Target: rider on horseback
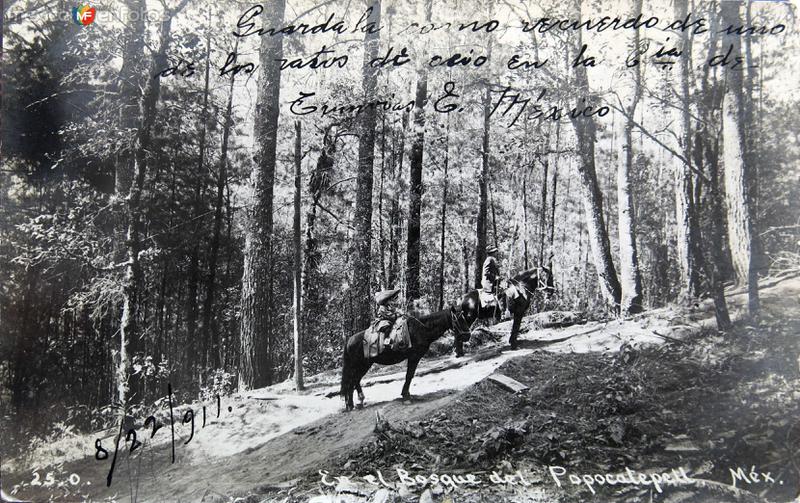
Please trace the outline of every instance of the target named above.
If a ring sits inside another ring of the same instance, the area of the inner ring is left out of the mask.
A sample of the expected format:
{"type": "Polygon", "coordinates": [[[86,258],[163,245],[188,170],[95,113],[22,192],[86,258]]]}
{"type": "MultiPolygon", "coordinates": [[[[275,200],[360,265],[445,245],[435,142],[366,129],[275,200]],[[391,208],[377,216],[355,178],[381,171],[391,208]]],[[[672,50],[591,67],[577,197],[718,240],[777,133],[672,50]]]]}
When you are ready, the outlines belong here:
{"type": "Polygon", "coordinates": [[[490,246],[486,251],[487,258],[484,260],[482,271],[482,279],[481,283],[483,291],[483,295],[486,305],[495,305],[497,309],[497,315],[499,320],[501,314],[507,317],[511,315],[506,310],[505,294],[502,292],[501,283],[500,268],[498,259],[499,251],[496,246],[490,246]]]}
{"type": "Polygon", "coordinates": [[[484,291],[490,294],[494,294],[499,282],[500,274],[500,270],[498,261],[496,257],[499,251],[497,247],[491,245],[486,251],[487,256],[483,264],[482,273],[482,281],[481,283],[484,291]]]}
{"type": "Polygon", "coordinates": [[[483,287],[483,291],[490,294],[494,294],[500,280],[500,265],[497,260],[497,255],[499,251],[496,246],[491,246],[486,249],[486,260],[483,261],[483,275],[481,281],[481,286],[483,287]]]}
{"type": "Polygon", "coordinates": [[[380,333],[387,345],[390,343],[390,334],[396,320],[404,314],[396,302],[400,289],[379,291],[374,297],[378,307],[377,316],[373,323],[373,329],[380,333]]]}

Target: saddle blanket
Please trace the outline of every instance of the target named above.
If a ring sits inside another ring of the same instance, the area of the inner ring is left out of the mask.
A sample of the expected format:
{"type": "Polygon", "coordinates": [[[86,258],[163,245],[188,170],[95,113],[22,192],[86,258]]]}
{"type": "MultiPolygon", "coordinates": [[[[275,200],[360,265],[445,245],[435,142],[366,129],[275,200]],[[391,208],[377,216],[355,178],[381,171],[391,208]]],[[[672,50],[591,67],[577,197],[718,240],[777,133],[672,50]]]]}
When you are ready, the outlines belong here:
{"type": "Polygon", "coordinates": [[[481,308],[493,307],[498,306],[498,301],[496,296],[492,293],[488,292],[484,290],[478,290],[479,298],[480,300],[481,308]]]}
{"type": "Polygon", "coordinates": [[[395,323],[391,329],[387,343],[382,333],[377,330],[375,326],[371,326],[365,331],[363,341],[365,358],[372,358],[384,352],[386,349],[399,350],[407,349],[411,347],[411,341],[406,318],[400,317],[395,323]]]}
{"type": "Polygon", "coordinates": [[[515,283],[511,282],[508,287],[505,291],[506,296],[511,299],[515,299],[520,296],[527,300],[529,295],[527,289],[522,286],[515,283]]]}

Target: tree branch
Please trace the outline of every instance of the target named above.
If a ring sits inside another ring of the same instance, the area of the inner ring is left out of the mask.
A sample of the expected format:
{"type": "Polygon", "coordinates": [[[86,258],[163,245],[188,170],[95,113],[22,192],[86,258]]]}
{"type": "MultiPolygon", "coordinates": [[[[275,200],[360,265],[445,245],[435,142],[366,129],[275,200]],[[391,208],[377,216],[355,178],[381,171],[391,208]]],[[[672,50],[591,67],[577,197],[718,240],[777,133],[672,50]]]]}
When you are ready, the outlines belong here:
{"type": "Polygon", "coordinates": [[[609,104],[611,108],[619,112],[627,119],[640,131],[674,156],[679,159],[694,173],[706,182],[711,184],[711,180],[701,171],[695,167],[682,155],[664,143],[646,129],[632,117],[628,115],[622,106],[619,107],[609,104]]]}

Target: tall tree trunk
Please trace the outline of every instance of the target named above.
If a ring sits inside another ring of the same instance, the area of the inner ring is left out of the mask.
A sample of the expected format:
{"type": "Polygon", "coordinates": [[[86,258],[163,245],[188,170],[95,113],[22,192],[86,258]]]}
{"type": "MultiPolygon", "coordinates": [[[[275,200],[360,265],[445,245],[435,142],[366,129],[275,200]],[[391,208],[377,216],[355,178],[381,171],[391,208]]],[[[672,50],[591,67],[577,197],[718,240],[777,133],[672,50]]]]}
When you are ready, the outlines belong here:
{"type": "Polygon", "coordinates": [[[447,208],[448,186],[449,144],[449,137],[450,125],[448,120],[446,128],[445,145],[445,155],[443,165],[443,183],[442,202],[441,219],[440,242],[440,256],[439,279],[439,303],[438,301],[439,310],[442,310],[444,305],[445,268],[446,248],[446,228],[447,208]]]}
{"type": "Polygon", "coordinates": [[[528,175],[531,170],[527,165],[523,173],[522,190],[523,221],[523,258],[524,270],[528,270],[529,266],[529,252],[528,241],[529,237],[528,230],[528,214],[527,185],[528,175]]]}
{"type": "MultiPolygon", "coordinates": [[[[755,89],[758,88],[759,96],[763,96],[763,85],[759,77],[759,69],[762,65],[755,61],[752,48],[753,34],[749,33],[744,37],[745,45],[745,59],[747,71],[743,89],[745,113],[743,121],[747,132],[745,150],[748,169],[746,182],[749,196],[751,220],[755,230],[760,228],[759,221],[761,213],[759,209],[760,200],[759,165],[756,161],[759,157],[760,136],[762,129],[756,118],[756,99],[754,95],[755,89]]],[[[760,233],[755,231],[751,233],[752,243],[752,252],[755,270],[759,271],[768,267],[767,258],[764,253],[762,240],[760,233]]],[[[753,26],[752,10],[753,0],[746,0],[745,26],[753,26]]],[[[760,120],[764,114],[758,114],[760,120]]]]}
{"type": "MultiPolygon", "coordinates": [[[[484,94],[482,102],[483,108],[483,130],[481,154],[481,171],[478,178],[479,188],[479,209],[477,217],[476,234],[476,251],[475,288],[481,288],[483,263],[486,258],[487,238],[488,196],[490,148],[491,83],[487,81],[485,85],[484,94]]],[[[492,44],[493,39],[489,38],[487,56],[489,61],[491,60],[492,44]]]]}
{"type": "MultiPolygon", "coordinates": [[[[272,336],[270,315],[271,307],[271,287],[273,212],[273,189],[276,159],[280,88],[280,69],[279,62],[283,54],[282,35],[261,37],[260,58],[260,71],[254,133],[256,148],[255,161],[251,175],[252,206],[248,216],[245,232],[244,261],[242,284],[241,350],[239,370],[239,390],[268,386],[272,381],[272,364],[270,360],[272,336]]],[[[285,0],[273,0],[265,4],[265,12],[271,13],[271,25],[278,26],[284,21],[285,0]]]]}
{"type": "Polygon", "coordinates": [[[381,140],[380,149],[381,157],[379,183],[379,198],[377,211],[378,217],[378,233],[380,269],[379,273],[380,283],[383,288],[387,283],[386,256],[386,239],[384,231],[384,207],[386,163],[386,115],[384,112],[381,116],[381,140]]]}
{"type": "Polygon", "coordinates": [[[464,294],[470,290],[470,275],[469,271],[470,257],[469,247],[467,246],[467,242],[466,238],[462,238],[462,253],[463,263],[464,281],[463,288],[464,294]]]}
{"type": "MultiPolygon", "coordinates": [[[[571,120],[576,132],[579,157],[577,166],[581,188],[581,195],[585,212],[589,243],[591,248],[593,261],[598,276],[601,293],[605,301],[614,312],[618,312],[621,299],[621,289],[611,254],[611,248],[604,217],[602,193],[596,176],[595,158],[596,126],[592,117],[580,116],[571,120]]],[[[577,96],[590,96],[590,91],[586,67],[579,63],[575,70],[575,86],[577,96]]],[[[579,31],[577,50],[579,50],[582,44],[579,31]]],[[[580,20],[580,4],[578,4],[577,12],[580,20]]]]}
{"type": "MultiPolygon", "coordinates": [[[[188,291],[186,308],[187,312],[187,328],[186,363],[189,374],[186,379],[191,383],[198,374],[197,369],[198,360],[197,349],[198,291],[200,280],[200,272],[199,267],[202,206],[202,197],[205,187],[205,157],[207,130],[210,66],[211,43],[210,29],[210,10],[207,28],[203,100],[201,110],[199,138],[199,147],[193,204],[192,222],[194,243],[190,255],[188,274],[188,291]]],[[[199,360],[204,372],[207,362],[207,354],[208,342],[204,336],[201,345],[201,356],[199,360]]]]}
{"type": "MultiPolygon", "coordinates": [[[[683,160],[673,156],[675,183],[677,253],[680,273],[680,299],[685,300],[695,298],[700,291],[699,262],[699,230],[697,216],[697,206],[694,200],[694,183],[692,170],[688,163],[692,162],[692,154],[690,118],[689,63],[689,45],[688,30],[682,30],[680,36],[683,55],[676,64],[678,74],[676,79],[680,86],[679,96],[680,104],[679,116],[674,126],[674,131],[679,143],[677,151],[682,152],[683,160]]],[[[684,19],[687,14],[687,0],[675,0],[675,19],[684,19]]]]}
{"type": "MultiPolygon", "coordinates": [[[[313,330],[313,324],[309,324],[305,316],[309,316],[307,312],[320,310],[324,307],[319,305],[319,287],[316,278],[316,269],[320,260],[320,254],[317,246],[316,229],[317,206],[324,193],[328,189],[330,182],[330,173],[333,167],[336,141],[329,128],[323,133],[322,148],[315,167],[310,176],[309,183],[310,204],[306,212],[305,242],[303,256],[303,262],[301,283],[303,290],[301,300],[304,316],[300,324],[307,328],[306,332],[313,330]]],[[[305,337],[316,335],[312,332],[305,337]]]]}
{"type": "Polygon", "coordinates": [[[407,265],[406,280],[407,288],[406,299],[409,304],[420,297],[420,286],[419,282],[420,266],[420,225],[422,194],[423,190],[422,169],[425,119],[423,107],[427,96],[427,76],[423,69],[419,77],[416,90],[414,123],[414,130],[410,158],[408,235],[407,244],[407,265]]]}
{"type": "MultiPolygon", "coordinates": [[[[547,202],[549,161],[547,152],[544,152],[543,173],[541,192],[541,202],[539,226],[539,242],[538,265],[540,266],[544,264],[544,254],[547,219],[547,202]]],[[[548,139],[548,150],[549,148],[549,137],[548,139]]]]}
{"type": "Polygon", "coordinates": [[[707,206],[710,210],[709,223],[706,230],[708,243],[708,259],[704,261],[706,273],[709,279],[709,285],[715,308],[715,316],[718,330],[727,330],[732,326],[726,303],[721,267],[724,261],[723,254],[724,250],[723,223],[725,219],[723,208],[723,197],[720,190],[718,145],[712,145],[711,137],[703,131],[698,131],[696,137],[696,156],[700,162],[705,162],[709,179],[708,188],[706,196],[707,206]]]}
{"type": "Polygon", "coordinates": [[[552,202],[551,207],[551,217],[550,215],[551,224],[550,228],[549,245],[548,267],[552,273],[553,263],[555,229],[556,199],[558,183],[558,160],[561,155],[559,151],[560,145],[560,122],[556,122],[555,154],[553,170],[553,184],[551,194],[551,198],[552,202]]]}
{"type": "Polygon", "coordinates": [[[409,118],[408,113],[404,111],[401,120],[401,129],[399,133],[399,147],[395,149],[396,142],[393,138],[392,155],[392,159],[393,173],[394,177],[389,219],[390,220],[389,239],[389,263],[387,277],[387,288],[394,288],[399,280],[399,247],[398,245],[402,227],[402,213],[399,200],[400,192],[399,188],[401,184],[403,167],[405,140],[405,133],[409,118]]]}
{"type": "MultiPolygon", "coordinates": [[[[139,109],[141,96],[140,87],[142,76],[145,72],[143,66],[143,53],[145,41],[145,20],[146,4],[144,0],[132,0],[127,3],[128,9],[127,23],[124,34],[124,51],[117,89],[120,97],[119,125],[123,132],[131,132],[139,126],[139,109]]],[[[131,150],[133,146],[132,142],[130,146],[124,146],[117,156],[115,168],[115,192],[121,200],[129,194],[133,177],[133,162],[134,156],[131,150]]]]}
{"type": "Polygon", "coordinates": [[[149,74],[156,76],[147,80],[138,111],[140,122],[137,130],[134,151],[133,175],[126,201],[126,210],[127,230],[125,240],[126,261],[123,285],[123,306],[120,324],[120,348],[117,372],[117,399],[124,410],[130,402],[141,399],[141,374],[130,374],[130,357],[128,353],[136,354],[141,341],[137,329],[137,317],[139,306],[139,288],[141,280],[141,271],[139,262],[141,214],[140,204],[151,150],[152,132],[156,114],[156,107],[160,91],[160,79],[157,72],[166,67],[172,19],[175,14],[184,8],[187,0],[183,0],[176,9],[166,12],[160,25],[158,50],[154,54],[149,74]]]}
{"type": "MultiPolygon", "coordinates": [[[[126,143],[117,154],[115,161],[115,197],[121,205],[115,224],[114,260],[122,262],[127,259],[128,206],[123,203],[130,194],[134,168],[134,156],[135,130],[141,123],[140,109],[142,96],[139,87],[142,71],[145,25],[144,16],[140,15],[146,9],[144,0],[135,0],[127,4],[129,24],[125,27],[122,65],[117,86],[121,104],[118,121],[120,129],[127,135],[134,137],[130,144],[126,143]]],[[[123,285],[123,304],[120,316],[120,350],[115,359],[115,398],[123,408],[128,400],[130,353],[135,354],[139,348],[138,336],[134,333],[135,321],[130,319],[136,306],[135,290],[132,282],[136,276],[136,270],[129,265],[126,269],[123,285]]]]}
{"type": "MultiPolygon", "coordinates": [[[[420,297],[420,286],[419,282],[420,266],[421,209],[423,189],[422,169],[423,162],[425,118],[424,106],[427,101],[427,73],[424,65],[420,63],[418,71],[418,79],[416,88],[414,114],[414,132],[411,150],[410,164],[409,205],[407,252],[407,288],[406,299],[409,304],[420,297]]],[[[425,0],[425,24],[430,23],[432,6],[432,0],[425,0]]]]}
{"type": "MultiPolygon", "coordinates": [[[[224,118],[220,158],[217,176],[216,190],[214,206],[214,216],[213,227],[208,257],[208,274],[206,280],[205,297],[203,307],[203,338],[210,341],[210,367],[217,370],[220,366],[219,328],[214,321],[213,313],[216,290],[216,269],[219,256],[219,250],[223,219],[224,191],[227,183],[228,151],[230,134],[233,127],[232,114],[232,106],[235,77],[231,76],[227,103],[224,118]]],[[[238,39],[235,46],[238,47],[238,39]]]]}
{"type": "MultiPolygon", "coordinates": [[[[725,297],[722,268],[726,260],[724,242],[725,213],[723,209],[723,198],[719,173],[719,140],[717,135],[710,132],[704,125],[713,123],[713,111],[719,98],[718,86],[711,86],[710,67],[705,64],[701,78],[701,112],[695,132],[694,154],[696,165],[704,167],[703,171],[709,176],[705,195],[705,206],[709,212],[703,231],[705,246],[700,248],[706,252],[703,262],[709,283],[709,287],[714,303],[718,330],[728,330],[731,325],[725,297]]],[[[711,34],[708,44],[707,62],[716,54],[718,43],[718,23],[719,15],[714,15],[710,23],[711,34]]],[[[717,12],[716,3],[710,6],[712,12],[717,12]]]]}
{"type": "MultiPolygon", "coordinates": [[[[751,203],[748,183],[750,166],[748,165],[747,144],[744,124],[745,102],[742,84],[742,70],[725,67],[726,88],[722,106],[724,171],[727,217],[728,239],[738,283],[747,286],[749,315],[754,316],[758,314],[759,306],[758,280],[756,264],[754,258],[754,238],[755,232],[751,209],[751,203]]],[[[738,2],[721,2],[721,12],[724,26],[738,27],[741,23],[738,2]]],[[[731,48],[730,59],[736,62],[741,55],[741,38],[734,34],[724,36],[723,49],[731,48]]]]}
{"type": "MultiPolygon", "coordinates": [[[[634,207],[634,193],[631,189],[631,175],[633,168],[633,132],[635,112],[642,93],[641,77],[641,65],[633,66],[633,95],[626,112],[627,117],[624,130],[625,145],[624,162],[618,164],[617,178],[618,222],[620,261],[620,276],[622,293],[620,310],[624,314],[634,314],[642,311],[642,284],[638,261],[638,255],[636,241],[636,227],[634,207]]],[[[634,0],[631,17],[636,18],[642,13],[642,0],[634,0]]],[[[634,50],[638,50],[640,43],[640,36],[639,29],[635,29],[632,42],[634,50]]]]}
{"type": "MultiPolygon", "coordinates": [[[[355,233],[354,237],[353,282],[352,294],[354,298],[353,311],[353,330],[359,330],[369,326],[372,311],[371,304],[371,281],[372,273],[371,254],[372,224],[372,197],[376,118],[376,107],[368,107],[361,116],[359,127],[358,167],[354,221],[355,233]]],[[[381,1],[377,0],[368,10],[368,23],[373,23],[373,29],[367,29],[364,41],[364,58],[362,70],[362,82],[363,102],[373,102],[377,89],[377,68],[369,63],[378,56],[380,37],[377,28],[380,24],[381,14],[381,1]]]]}
{"type": "Polygon", "coordinates": [[[301,167],[301,123],[298,119],[295,123],[295,140],[294,163],[295,170],[294,175],[295,190],[294,195],[293,242],[294,267],[293,276],[294,291],[293,300],[293,324],[294,354],[294,377],[295,389],[299,391],[303,389],[303,368],[302,364],[303,356],[301,316],[302,306],[301,302],[302,286],[301,225],[301,180],[302,176],[301,167]]]}

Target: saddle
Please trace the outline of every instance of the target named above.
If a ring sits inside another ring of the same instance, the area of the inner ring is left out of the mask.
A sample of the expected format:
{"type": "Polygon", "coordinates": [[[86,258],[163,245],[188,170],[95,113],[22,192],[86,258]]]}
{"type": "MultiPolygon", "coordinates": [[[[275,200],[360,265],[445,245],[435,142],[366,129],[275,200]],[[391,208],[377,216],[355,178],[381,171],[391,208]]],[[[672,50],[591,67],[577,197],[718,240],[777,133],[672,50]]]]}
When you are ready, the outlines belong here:
{"type": "Polygon", "coordinates": [[[363,341],[364,349],[364,354],[366,358],[373,358],[384,352],[386,349],[399,350],[407,349],[411,347],[411,341],[406,317],[400,317],[394,324],[389,332],[388,343],[385,339],[384,333],[378,330],[383,326],[383,322],[378,324],[373,324],[364,333],[363,341]]]}

